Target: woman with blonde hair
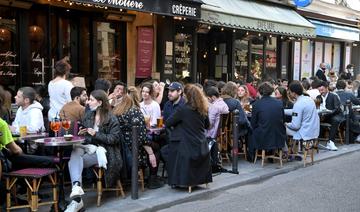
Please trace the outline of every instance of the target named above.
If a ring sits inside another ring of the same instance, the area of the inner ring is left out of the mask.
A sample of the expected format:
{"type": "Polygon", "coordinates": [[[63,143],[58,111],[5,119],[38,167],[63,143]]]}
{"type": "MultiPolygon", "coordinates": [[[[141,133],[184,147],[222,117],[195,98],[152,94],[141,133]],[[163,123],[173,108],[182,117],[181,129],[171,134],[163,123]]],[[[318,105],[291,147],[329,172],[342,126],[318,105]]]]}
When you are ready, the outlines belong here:
{"type": "Polygon", "coordinates": [[[244,108],[245,105],[250,105],[253,101],[253,100],[250,96],[249,90],[248,89],[246,85],[240,85],[237,90],[237,100],[238,98],[240,102],[242,107],[244,108]]]}
{"type": "Polygon", "coordinates": [[[169,143],[167,167],[168,173],[168,183],[172,186],[182,186],[189,187],[207,183],[212,182],[211,168],[210,161],[210,156],[205,131],[209,127],[208,110],[208,102],[202,91],[194,85],[190,84],[185,86],[184,93],[186,102],[185,105],[177,109],[175,113],[167,120],[165,124],[167,128],[171,129],[169,143]]]}
{"type": "Polygon", "coordinates": [[[139,98],[137,89],[132,86],[128,88],[128,93],[124,95],[122,99],[121,104],[116,105],[112,112],[118,117],[121,130],[123,134],[124,138],[123,153],[125,157],[125,161],[126,171],[131,172],[132,158],[132,129],[134,125],[138,127],[139,154],[138,159],[140,168],[145,169],[148,165],[148,161],[150,164],[150,169],[149,188],[152,189],[161,187],[163,184],[156,178],[158,159],[150,146],[151,144],[147,138],[146,131],[146,127],[144,117],[140,109],[139,98]]]}

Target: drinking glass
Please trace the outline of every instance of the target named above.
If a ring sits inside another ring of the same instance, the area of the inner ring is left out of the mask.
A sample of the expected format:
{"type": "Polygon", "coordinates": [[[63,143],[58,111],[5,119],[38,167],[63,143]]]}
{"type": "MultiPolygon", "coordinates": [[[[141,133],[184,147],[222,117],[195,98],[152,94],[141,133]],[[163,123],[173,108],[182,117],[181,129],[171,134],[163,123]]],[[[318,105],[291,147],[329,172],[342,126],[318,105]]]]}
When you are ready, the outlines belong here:
{"type": "Polygon", "coordinates": [[[50,128],[53,132],[54,130],[55,136],[56,137],[58,137],[58,133],[61,127],[61,123],[60,120],[56,119],[55,118],[52,122],[51,120],[50,127],[50,128]]]}
{"type": "Polygon", "coordinates": [[[65,135],[69,134],[68,133],[68,129],[69,130],[71,125],[71,121],[67,119],[63,119],[61,123],[63,128],[65,131],[65,135]]]}

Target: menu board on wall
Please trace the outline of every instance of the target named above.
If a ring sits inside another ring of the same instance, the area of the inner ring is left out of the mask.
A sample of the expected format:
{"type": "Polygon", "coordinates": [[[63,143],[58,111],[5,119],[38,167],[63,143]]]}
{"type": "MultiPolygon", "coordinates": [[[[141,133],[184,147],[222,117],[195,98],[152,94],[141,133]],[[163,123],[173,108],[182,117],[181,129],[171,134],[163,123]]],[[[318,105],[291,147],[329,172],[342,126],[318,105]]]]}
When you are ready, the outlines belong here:
{"type": "Polygon", "coordinates": [[[301,78],[308,78],[312,76],[312,57],[313,59],[312,49],[313,49],[310,41],[304,40],[302,42],[302,46],[301,65],[301,78]]]}
{"type": "Polygon", "coordinates": [[[332,67],[336,73],[339,73],[340,67],[340,60],[341,48],[340,43],[334,43],[334,52],[333,63],[333,67],[332,67]]]}
{"type": "Polygon", "coordinates": [[[314,70],[315,74],[316,72],[320,67],[320,63],[324,62],[323,61],[323,42],[315,42],[315,58],[314,62],[315,66],[314,70]]]}
{"type": "Polygon", "coordinates": [[[329,68],[330,68],[332,64],[332,43],[325,43],[324,58],[324,63],[326,63],[328,69],[329,68]]]}
{"type": "Polygon", "coordinates": [[[300,80],[300,49],[301,45],[300,47],[300,42],[295,42],[294,47],[294,65],[293,76],[293,80],[300,80]]]}
{"type": "Polygon", "coordinates": [[[18,71],[19,66],[20,65],[16,63],[16,56],[17,56],[14,52],[8,51],[4,52],[0,52],[0,83],[3,85],[11,85],[15,84],[16,75],[18,71]]]}
{"type": "Polygon", "coordinates": [[[136,70],[136,77],[139,78],[146,78],[151,76],[152,69],[153,53],[153,28],[151,27],[138,27],[137,51],[136,70]]]}

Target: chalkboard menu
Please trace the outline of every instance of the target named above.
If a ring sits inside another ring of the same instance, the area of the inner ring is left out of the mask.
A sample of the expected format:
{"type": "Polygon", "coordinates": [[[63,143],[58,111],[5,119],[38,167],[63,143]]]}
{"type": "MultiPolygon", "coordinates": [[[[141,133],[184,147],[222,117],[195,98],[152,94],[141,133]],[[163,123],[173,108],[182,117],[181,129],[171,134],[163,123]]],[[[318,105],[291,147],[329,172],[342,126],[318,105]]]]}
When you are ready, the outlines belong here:
{"type": "Polygon", "coordinates": [[[17,54],[11,51],[7,51],[5,52],[0,52],[0,84],[3,85],[14,85],[16,80],[16,76],[18,72],[19,66],[19,65],[17,62],[17,54]]]}

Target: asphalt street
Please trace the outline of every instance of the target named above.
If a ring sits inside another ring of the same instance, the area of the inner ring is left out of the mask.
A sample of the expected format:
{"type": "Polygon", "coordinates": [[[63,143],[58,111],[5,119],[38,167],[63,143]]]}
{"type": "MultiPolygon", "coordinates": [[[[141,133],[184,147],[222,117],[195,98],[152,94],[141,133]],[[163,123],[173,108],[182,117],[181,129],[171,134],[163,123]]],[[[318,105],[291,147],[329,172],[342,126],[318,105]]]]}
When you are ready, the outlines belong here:
{"type": "Polygon", "coordinates": [[[215,193],[206,194],[200,199],[194,201],[181,204],[162,210],[165,212],[188,211],[204,212],[217,211],[225,212],[228,211],[259,211],[263,212],[270,211],[279,212],[284,211],[288,211],[345,212],[360,212],[360,152],[354,152],[354,153],[321,162],[314,165],[281,175],[275,176],[263,181],[215,193]]]}

